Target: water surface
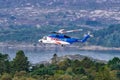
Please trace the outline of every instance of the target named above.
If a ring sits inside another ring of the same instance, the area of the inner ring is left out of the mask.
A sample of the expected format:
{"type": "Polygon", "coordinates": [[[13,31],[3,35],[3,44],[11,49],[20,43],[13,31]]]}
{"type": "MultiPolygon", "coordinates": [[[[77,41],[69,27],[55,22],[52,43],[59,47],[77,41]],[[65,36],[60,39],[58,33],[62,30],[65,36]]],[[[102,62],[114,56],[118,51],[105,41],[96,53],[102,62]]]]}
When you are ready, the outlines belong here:
{"type": "Polygon", "coordinates": [[[34,48],[36,47],[32,48],[33,47],[29,48],[31,47],[26,48],[22,48],[8,47],[0,47],[0,52],[4,54],[8,54],[10,56],[10,60],[12,60],[15,56],[17,51],[19,50],[23,50],[25,54],[28,58],[28,60],[32,63],[38,63],[42,61],[47,61],[51,60],[52,57],[55,52],[58,56],[71,55],[73,55],[78,54],[94,58],[94,59],[105,60],[107,61],[115,57],[119,57],[120,59],[120,52],[118,51],[82,51],[77,48],[66,47],[62,47],[58,46],[59,47],[49,47],[51,48],[47,47],[38,47],[34,48]]]}

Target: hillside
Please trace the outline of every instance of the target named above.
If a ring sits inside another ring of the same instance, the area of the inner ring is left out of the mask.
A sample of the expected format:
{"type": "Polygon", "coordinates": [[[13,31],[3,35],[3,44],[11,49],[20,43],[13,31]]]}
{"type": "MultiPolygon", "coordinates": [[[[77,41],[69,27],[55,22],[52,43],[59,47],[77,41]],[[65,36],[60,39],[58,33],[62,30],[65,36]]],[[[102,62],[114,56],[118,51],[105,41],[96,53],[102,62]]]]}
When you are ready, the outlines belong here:
{"type": "Polygon", "coordinates": [[[96,45],[100,45],[110,47],[120,47],[120,33],[119,35],[120,31],[120,24],[116,25],[113,25],[109,26],[109,28],[104,29],[97,31],[94,32],[95,36],[94,35],[95,39],[94,37],[92,41],[91,39],[91,43],[96,45]]]}
{"type": "MultiPolygon", "coordinates": [[[[48,26],[36,27],[23,25],[21,26],[12,26],[14,25],[10,26],[6,28],[2,27],[4,28],[0,27],[0,35],[1,39],[0,37],[0,42],[6,42],[10,43],[8,42],[13,43],[21,43],[21,42],[25,43],[23,42],[28,43],[38,43],[38,39],[39,39],[46,35],[51,34],[52,31],[58,31],[59,29],[63,29],[63,28],[67,30],[76,29],[78,29],[82,27],[77,27],[71,26],[67,27],[57,26],[48,26]]],[[[82,32],[77,32],[69,34],[66,34],[73,37],[82,37],[84,33],[88,30],[90,29],[84,28],[83,27],[84,31],[82,32]]]]}
{"type": "Polygon", "coordinates": [[[99,28],[108,26],[111,24],[118,24],[120,19],[120,12],[119,14],[120,7],[119,5],[120,1],[118,0],[89,0],[91,1],[85,0],[47,0],[0,0],[0,27],[7,27],[11,25],[30,25],[34,26],[38,25],[43,26],[81,26],[99,28]]]}
{"type": "Polygon", "coordinates": [[[86,9],[84,8],[89,9],[97,9],[95,8],[102,9],[106,9],[112,7],[110,8],[115,8],[119,6],[120,1],[118,0],[113,1],[115,0],[89,0],[91,1],[85,0],[66,0],[68,1],[62,0],[19,0],[21,1],[17,0],[1,0],[0,3],[1,4],[3,5],[0,5],[0,8],[8,8],[9,6],[9,8],[13,7],[11,8],[16,7],[23,7],[32,5],[36,7],[52,8],[58,7],[71,8],[77,8],[86,9]]]}
{"type": "Polygon", "coordinates": [[[52,58],[50,63],[42,64],[35,64],[33,65],[29,62],[28,57],[26,57],[24,52],[21,50],[19,50],[16,54],[15,58],[11,61],[9,59],[9,55],[7,54],[1,54],[0,52],[0,58],[1,62],[0,69],[1,73],[0,71],[1,77],[0,75],[0,80],[120,80],[120,58],[116,57],[115,57],[111,60],[105,63],[104,61],[104,63],[100,61],[100,62],[91,59],[87,57],[78,56],[79,55],[73,56],[79,58],[79,57],[82,59],[76,59],[74,60],[70,59],[71,57],[64,56],[66,57],[60,61],[58,61],[59,56],[56,55],[58,54],[54,54],[52,58]]]}
{"type": "Polygon", "coordinates": [[[20,42],[31,43],[37,43],[38,39],[45,35],[49,34],[51,30],[52,31],[56,31],[60,29],[64,28],[68,30],[75,29],[84,28],[84,30],[83,32],[67,34],[67,35],[79,38],[82,38],[84,33],[88,32],[86,31],[91,31],[94,35],[95,37],[91,39],[90,39],[88,43],[92,45],[99,45],[113,47],[120,47],[119,42],[119,25],[116,24],[120,24],[120,4],[119,6],[120,1],[118,0],[70,0],[22,0],[0,0],[0,42],[17,43],[17,42],[22,43],[20,42]],[[109,28],[107,27],[112,26],[109,28]],[[118,26],[116,27],[113,26],[118,26]]]}
{"type": "Polygon", "coordinates": [[[44,26],[44,28],[42,27],[25,26],[11,26],[7,28],[0,28],[0,42],[15,43],[13,44],[18,43],[38,43],[38,39],[39,39],[46,35],[50,34],[51,31],[56,31],[60,29],[65,28],[66,30],[77,29],[82,28],[83,30],[82,32],[78,32],[66,34],[67,35],[73,37],[79,38],[81,39],[85,33],[89,32],[87,31],[91,31],[91,33],[95,36],[93,37],[88,40],[88,44],[86,45],[95,45],[109,47],[120,47],[119,43],[120,44],[119,40],[120,42],[120,34],[119,36],[120,30],[120,24],[116,24],[118,25],[112,25],[107,28],[102,29],[98,30],[95,30],[87,28],[74,26],[64,27],[58,26],[60,27],[56,26],[44,26]]]}

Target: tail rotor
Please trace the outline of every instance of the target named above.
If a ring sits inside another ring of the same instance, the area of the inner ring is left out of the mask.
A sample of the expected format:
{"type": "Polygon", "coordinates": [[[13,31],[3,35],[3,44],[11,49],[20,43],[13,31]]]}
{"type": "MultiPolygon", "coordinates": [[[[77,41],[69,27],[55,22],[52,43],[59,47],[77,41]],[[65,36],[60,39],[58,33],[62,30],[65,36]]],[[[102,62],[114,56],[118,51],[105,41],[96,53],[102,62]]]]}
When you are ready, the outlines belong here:
{"type": "Polygon", "coordinates": [[[92,35],[90,30],[89,32],[88,30],[88,33],[84,35],[89,35],[90,37],[94,37],[93,33],[92,35]]]}
{"type": "Polygon", "coordinates": [[[93,36],[89,30],[87,34],[84,34],[84,38],[81,40],[79,40],[83,43],[86,42],[88,38],[93,37],[93,36]]]}

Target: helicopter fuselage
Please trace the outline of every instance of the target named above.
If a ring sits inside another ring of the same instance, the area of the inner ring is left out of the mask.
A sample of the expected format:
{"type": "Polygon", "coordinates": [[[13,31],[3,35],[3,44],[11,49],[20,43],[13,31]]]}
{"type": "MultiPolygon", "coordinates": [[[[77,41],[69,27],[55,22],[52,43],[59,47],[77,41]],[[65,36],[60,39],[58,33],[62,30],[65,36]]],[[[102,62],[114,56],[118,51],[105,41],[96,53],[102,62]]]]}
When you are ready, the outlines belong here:
{"type": "Polygon", "coordinates": [[[77,42],[84,42],[88,39],[87,38],[91,37],[88,35],[86,35],[82,40],[74,38],[72,38],[63,34],[50,34],[52,35],[45,36],[41,39],[38,41],[42,43],[52,44],[56,44],[67,45],[77,42]]]}

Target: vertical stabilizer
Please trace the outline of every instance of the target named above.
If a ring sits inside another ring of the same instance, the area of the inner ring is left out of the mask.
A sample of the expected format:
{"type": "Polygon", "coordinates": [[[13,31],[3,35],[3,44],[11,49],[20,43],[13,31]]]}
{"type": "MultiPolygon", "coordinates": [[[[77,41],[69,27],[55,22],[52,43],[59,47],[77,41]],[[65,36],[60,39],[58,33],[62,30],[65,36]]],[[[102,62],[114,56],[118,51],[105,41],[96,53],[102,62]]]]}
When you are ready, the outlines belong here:
{"type": "Polygon", "coordinates": [[[80,40],[82,43],[87,41],[88,38],[90,38],[90,35],[87,34],[87,36],[86,34],[82,40],[80,40]]]}

